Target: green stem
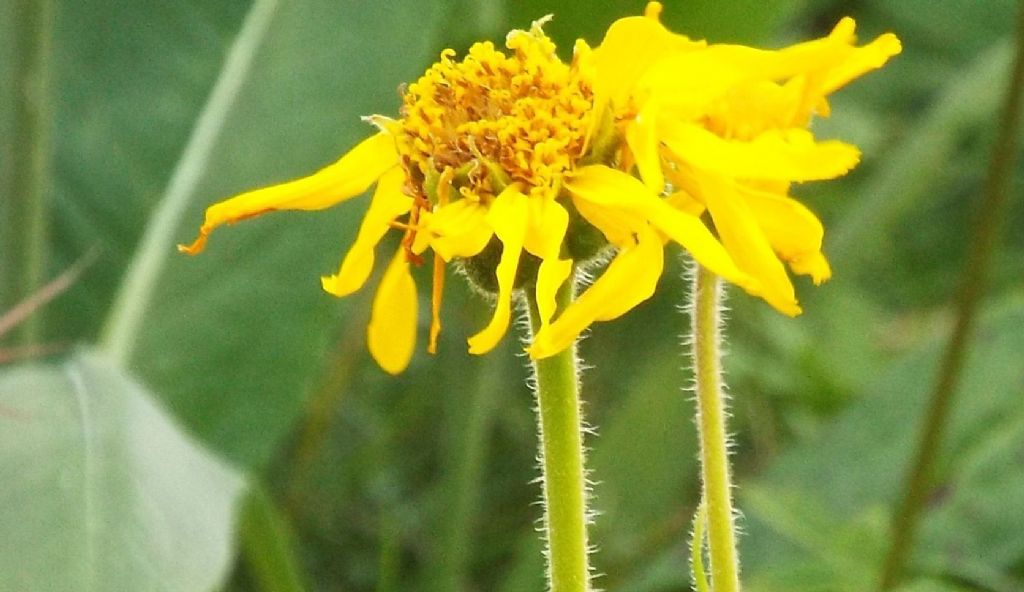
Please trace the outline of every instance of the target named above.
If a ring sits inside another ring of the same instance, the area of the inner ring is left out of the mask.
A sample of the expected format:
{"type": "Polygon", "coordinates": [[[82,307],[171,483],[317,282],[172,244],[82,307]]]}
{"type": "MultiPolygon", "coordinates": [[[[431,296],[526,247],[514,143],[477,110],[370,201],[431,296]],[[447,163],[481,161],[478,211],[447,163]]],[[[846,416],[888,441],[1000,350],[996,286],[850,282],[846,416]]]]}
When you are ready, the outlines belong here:
{"type": "Polygon", "coordinates": [[[169,256],[174,253],[174,235],[186,213],[195,189],[205,173],[211,155],[240,89],[247,78],[254,57],[265,36],[277,7],[277,0],[255,0],[227,56],[209,97],[202,110],[162,197],[145,231],[138,248],[127,270],[104,327],[101,344],[108,355],[119,364],[126,365],[130,361],[144,316],[169,256]]]}
{"type": "Polygon", "coordinates": [[[710,587],[708,584],[703,560],[704,552],[705,536],[704,531],[707,520],[707,512],[705,504],[701,502],[696,510],[693,521],[693,527],[691,547],[691,565],[694,587],[696,592],[710,592],[710,587]]]}
{"type": "MultiPolygon", "coordinates": [[[[580,405],[576,349],[575,345],[556,355],[534,362],[540,438],[545,532],[547,541],[548,579],[551,592],[590,592],[590,571],[588,563],[587,522],[588,518],[586,477],[584,467],[583,429],[580,405]]],[[[574,283],[571,279],[557,292],[558,307],[562,311],[573,299],[574,283]]],[[[535,335],[540,327],[536,301],[527,290],[532,331],[535,335]]]]}
{"type": "Polygon", "coordinates": [[[698,265],[693,273],[692,350],[697,407],[703,489],[703,500],[707,513],[707,540],[710,563],[712,589],[716,592],[737,592],[739,588],[739,571],[729,466],[724,387],[721,376],[721,283],[718,277],[710,271],[698,265]]]}
{"type": "Polygon", "coordinates": [[[1009,185],[1014,167],[1022,99],[1024,95],[1024,2],[1020,3],[1016,36],[1016,54],[1006,98],[999,122],[998,133],[986,177],[983,201],[976,216],[968,255],[956,304],[956,322],[944,355],[921,434],[912,468],[906,480],[903,495],[892,521],[892,544],[886,557],[880,582],[880,590],[892,589],[900,583],[933,481],[935,464],[948,422],[955,392],[987,279],[1009,196],[1009,185]]]}
{"type": "MultiPolygon", "coordinates": [[[[53,0],[18,0],[12,6],[14,47],[10,96],[13,120],[10,148],[5,156],[10,158],[9,192],[3,199],[9,202],[2,213],[6,221],[0,235],[7,237],[3,246],[3,257],[8,267],[7,278],[2,278],[9,288],[4,304],[8,306],[31,296],[43,283],[46,269],[47,225],[47,204],[51,174],[51,132],[52,116],[51,83],[52,40],[55,15],[53,0]]],[[[26,345],[39,341],[42,323],[36,314],[18,328],[16,342],[26,345]]]]}
{"type": "Polygon", "coordinates": [[[269,493],[261,483],[253,482],[241,511],[239,534],[242,555],[251,578],[259,590],[266,592],[302,592],[306,589],[299,564],[294,535],[285,515],[279,510],[269,493]]]}

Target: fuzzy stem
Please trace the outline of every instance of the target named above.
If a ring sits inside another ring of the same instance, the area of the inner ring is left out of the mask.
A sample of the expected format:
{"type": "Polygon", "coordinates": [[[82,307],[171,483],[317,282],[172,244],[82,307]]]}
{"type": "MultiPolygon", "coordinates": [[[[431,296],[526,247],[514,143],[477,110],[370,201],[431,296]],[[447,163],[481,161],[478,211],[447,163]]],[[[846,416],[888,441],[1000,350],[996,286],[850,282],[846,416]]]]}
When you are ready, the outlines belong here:
{"type": "MultiPolygon", "coordinates": [[[[544,518],[547,549],[549,589],[553,592],[586,592],[590,591],[587,532],[587,495],[584,465],[583,430],[580,406],[576,349],[575,345],[556,355],[534,362],[541,454],[544,518]]],[[[531,329],[535,335],[540,328],[539,314],[534,296],[527,291],[531,329]]],[[[558,292],[558,307],[563,310],[573,298],[573,281],[569,280],[558,292]]]]}
{"type": "Polygon", "coordinates": [[[726,423],[725,397],[721,376],[720,358],[721,288],[719,277],[698,265],[693,274],[692,349],[696,394],[704,504],[707,512],[707,539],[713,592],[737,592],[739,588],[739,572],[731,488],[726,423]]]}
{"type": "Polygon", "coordinates": [[[994,254],[1009,196],[1009,188],[1016,161],[1016,143],[1020,121],[1021,104],[1024,100],[1024,2],[1019,2],[1016,38],[1016,55],[998,127],[998,133],[987,173],[983,199],[974,222],[973,235],[956,304],[956,322],[945,352],[926,415],[912,466],[904,484],[903,494],[892,520],[892,541],[882,569],[880,590],[893,589],[900,583],[933,482],[936,462],[948,424],[955,394],[994,254]]]}

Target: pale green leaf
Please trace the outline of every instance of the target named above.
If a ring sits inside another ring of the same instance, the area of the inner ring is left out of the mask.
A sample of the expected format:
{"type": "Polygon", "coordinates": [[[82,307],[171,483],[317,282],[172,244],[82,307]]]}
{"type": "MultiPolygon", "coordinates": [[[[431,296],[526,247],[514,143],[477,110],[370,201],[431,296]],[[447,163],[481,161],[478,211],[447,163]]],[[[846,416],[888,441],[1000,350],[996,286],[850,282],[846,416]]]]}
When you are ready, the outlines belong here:
{"type": "Polygon", "coordinates": [[[80,353],[59,364],[16,367],[0,373],[0,472],[4,486],[0,490],[0,591],[108,591],[112,590],[200,592],[217,588],[232,563],[232,542],[235,508],[245,488],[243,477],[196,443],[175,424],[145,389],[93,354],[80,353]]]}

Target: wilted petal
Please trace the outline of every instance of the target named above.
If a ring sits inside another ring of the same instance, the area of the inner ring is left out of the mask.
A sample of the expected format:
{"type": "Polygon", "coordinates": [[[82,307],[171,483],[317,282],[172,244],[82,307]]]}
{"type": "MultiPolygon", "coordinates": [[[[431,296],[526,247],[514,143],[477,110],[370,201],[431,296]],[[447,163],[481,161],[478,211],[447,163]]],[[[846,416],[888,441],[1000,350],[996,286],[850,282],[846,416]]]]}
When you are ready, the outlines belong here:
{"type": "Polygon", "coordinates": [[[361,194],[387,171],[398,163],[393,137],[389,133],[381,132],[363,141],[334,163],[309,176],[292,181],[244,193],[213,205],[206,209],[204,222],[196,239],[190,246],[179,245],[178,249],[191,255],[203,251],[208,235],[217,227],[277,210],[317,210],[326,208],[361,194]]]}

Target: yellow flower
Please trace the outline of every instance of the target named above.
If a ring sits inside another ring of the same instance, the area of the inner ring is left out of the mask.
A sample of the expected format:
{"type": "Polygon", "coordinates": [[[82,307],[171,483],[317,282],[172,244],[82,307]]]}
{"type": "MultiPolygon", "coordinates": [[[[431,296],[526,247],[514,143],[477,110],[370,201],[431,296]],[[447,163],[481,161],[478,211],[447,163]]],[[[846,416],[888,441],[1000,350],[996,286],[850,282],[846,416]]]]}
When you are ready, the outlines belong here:
{"type": "Polygon", "coordinates": [[[785,195],[789,182],[835,177],[855,164],[857,152],[837,142],[816,143],[804,128],[812,111],[826,110],[825,95],[855,76],[882,63],[899,46],[852,48],[852,21],[825,40],[774,52],[695,42],[667,31],[656,20],[660,5],[651,2],[647,16],[617,20],[597,50],[578,40],[570,64],[560,61],[539,20],[528,31],[514,30],[506,38],[507,55],[489,43],[476,43],[461,61],[451,49],[404,93],[400,118],[368,117],[379,130],[333,164],[308,177],[239,195],[209,207],[196,241],[180,250],[197,254],[216,227],[276,210],[320,210],[359,195],[377,185],[355,241],[336,274],[322,278],[323,289],[340,297],[361,289],[373,270],[376,246],[390,229],[402,232],[401,245],[384,273],[374,299],[368,331],[368,349],[386,371],[397,374],[407,366],[415,349],[418,299],[409,266],[423,264],[425,251],[433,252],[432,319],[428,350],[436,350],[445,264],[454,261],[477,286],[495,295],[495,310],[489,324],[467,341],[472,354],[493,350],[507,331],[515,289],[531,290],[542,324],[529,351],[536,359],[560,352],[593,322],[615,319],[652,295],[663,268],[663,246],[670,240],[684,246],[700,264],[790,314],[798,311],[789,281],[777,257],[819,281],[828,277],[828,267],[820,253],[821,227],[814,215],[785,195]],[[566,310],[556,311],[555,294],[577,268],[603,258],[610,250],[615,253],[604,272],[566,310]],[[709,210],[718,238],[701,220],[709,210]]]}
{"type": "Polygon", "coordinates": [[[644,16],[621,19],[611,26],[595,55],[597,107],[610,109],[628,148],[624,161],[634,161],[639,175],[651,192],[660,193],[667,186],[676,193],[675,202],[697,212],[707,209],[717,234],[741,270],[757,279],[753,292],[782,312],[793,316],[801,312],[782,261],[795,273],[810,275],[817,285],[832,275],[821,249],[823,227],[806,207],[787,196],[791,183],[834,178],[843,175],[858,163],[859,153],[855,147],[838,141],[817,142],[807,128],[813,114],[829,116],[828,95],[853,79],[882,65],[902,49],[896,36],[886,33],[863,47],[855,46],[855,21],[842,18],[828,37],[775,51],[693,41],[669,31],[657,21],[662,5],[651,1],[644,16]]]}

